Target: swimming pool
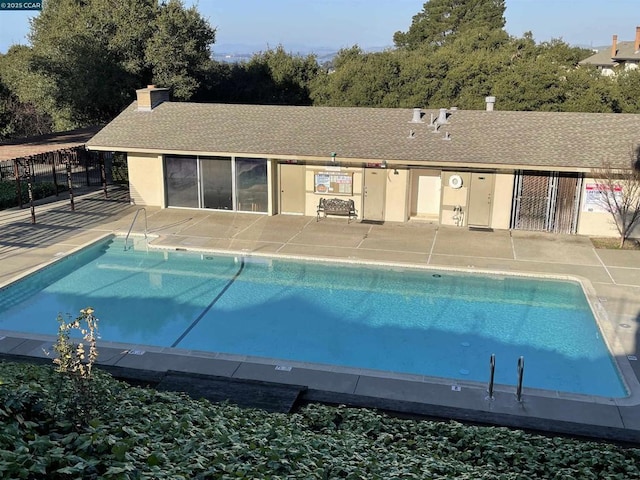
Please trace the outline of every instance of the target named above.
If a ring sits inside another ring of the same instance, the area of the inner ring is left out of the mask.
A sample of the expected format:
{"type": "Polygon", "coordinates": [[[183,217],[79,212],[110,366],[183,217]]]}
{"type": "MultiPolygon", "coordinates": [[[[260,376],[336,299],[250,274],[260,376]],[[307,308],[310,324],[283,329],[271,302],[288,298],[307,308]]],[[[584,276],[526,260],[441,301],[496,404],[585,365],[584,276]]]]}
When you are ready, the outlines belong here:
{"type": "Polygon", "coordinates": [[[497,355],[496,383],[513,385],[516,381],[516,362],[521,355],[526,358],[525,387],[610,397],[622,397],[628,395],[603,340],[581,286],[576,282],[410,269],[379,268],[332,263],[302,262],[266,258],[223,256],[159,250],[124,250],[124,240],[115,237],[64,258],[42,270],[0,290],[0,330],[54,335],[57,327],[55,319],[59,312],[76,315],[80,309],[91,305],[100,319],[101,340],[291,360],[482,382],[488,381],[489,356],[497,355]]]}

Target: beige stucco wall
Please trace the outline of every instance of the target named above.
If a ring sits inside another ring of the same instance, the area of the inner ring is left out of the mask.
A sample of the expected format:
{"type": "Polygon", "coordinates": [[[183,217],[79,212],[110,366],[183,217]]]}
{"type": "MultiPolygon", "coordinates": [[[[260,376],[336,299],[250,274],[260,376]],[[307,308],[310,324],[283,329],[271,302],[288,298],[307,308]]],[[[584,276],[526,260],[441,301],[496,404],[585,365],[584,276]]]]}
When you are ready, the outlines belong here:
{"type": "Polygon", "coordinates": [[[514,174],[510,173],[497,173],[495,175],[493,201],[491,221],[491,228],[498,229],[509,229],[511,218],[511,210],[514,181],[514,174]]]}
{"type": "Polygon", "coordinates": [[[329,168],[317,165],[310,165],[306,167],[305,184],[305,216],[316,216],[317,212],[317,208],[320,198],[330,198],[353,199],[358,215],[361,219],[362,203],[363,169],[355,167],[338,167],[329,167],[329,168]],[[329,172],[327,171],[338,173],[353,173],[353,190],[352,195],[338,195],[335,193],[328,193],[325,195],[314,193],[314,176],[316,173],[329,172]]]}
{"type": "Polygon", "coordinates": [[[277,165],[277,161],[273,159],[269,159],[267,162],[267,172],[268,190],[267,188],[268,199],[267,214],[270,216],[274,215],[279,209],[278,203],[279,195],[277,194],[278,190],[277,174],[278,170],[277,165]]]}
{"type": "Polygon", "coordinates": [[[132,204],[144,206],[156,206],[165,207],[163,168],[162,156],[157,154],[127,153],[129,182],[130,186],[130,196],[132,204]]]}
{"type": "Polygon", "coordinates": [[[468,187],[470,183],[471,174],[468,172],[462,172],[448,171],[442,173],[442,195],[440,221],[441,225],[462,226],[466,225],[468,192],[468,187]],[[456,189],[449,186],[450,177],[454,175],[459,175],[462,179],[462,186],[456,189]],[[457,219],[458,213],[454,210],[458,206],[462,208],[463,217],[460,225],[460,221],[457,219]]]}

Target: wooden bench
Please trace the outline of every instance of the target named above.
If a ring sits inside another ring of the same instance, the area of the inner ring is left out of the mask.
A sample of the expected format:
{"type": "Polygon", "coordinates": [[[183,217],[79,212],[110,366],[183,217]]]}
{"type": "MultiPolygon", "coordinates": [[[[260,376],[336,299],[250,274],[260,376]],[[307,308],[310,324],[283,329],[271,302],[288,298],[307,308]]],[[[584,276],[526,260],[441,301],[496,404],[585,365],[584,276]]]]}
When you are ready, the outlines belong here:
{"type": "Polygon", "coordinates": [[[352,217],[357,220],[357,214],[354,202],[352,199],[347,199],[331,198],[333,199],[320,198],[317,210],[317,221],[319,221],[321,212],[325,218],[329,215],[334,215],[347,216],[349,224],[352,217]]]}

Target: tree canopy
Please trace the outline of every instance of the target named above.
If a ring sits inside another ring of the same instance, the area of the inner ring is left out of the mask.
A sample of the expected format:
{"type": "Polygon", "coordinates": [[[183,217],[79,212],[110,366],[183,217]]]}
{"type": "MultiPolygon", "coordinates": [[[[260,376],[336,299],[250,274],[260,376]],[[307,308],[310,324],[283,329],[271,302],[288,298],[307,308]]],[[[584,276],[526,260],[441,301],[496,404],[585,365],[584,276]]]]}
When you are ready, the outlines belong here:
{"type": "Polygon", "coordinates": [[[442,46],[464,32],[470,30],[479,29],[499,30],[503,28],[505,24],[504,11],[505,13],[505,0],[429,0],[423,5],[423,10],[414,16],[408,32],[395,32],[394,37],[394,42],[397,47],[404,47],[415,48],[426,45],[437,47],[442,46]]]}
{"type": "Polygon", "coordinates": [[[171,0],[160,4],[155,0],[133,0],[126,2],[114,2],[110,0],[50,0],[44,4],[42,12],[32,20],[30,36],[31,47],[25,47],[3,59],[2,78],[9,86],[13,86],[21,102],[34,102],[52,116],[55,129],[64,129],[109,121],[132,99],[135,89],[151,83],[158,83],[172,88],[174,99],[185,100],[191,98],[201,87],[211,60],[209,48],[215,37],[215,30],[202,18],[194,7],[186,9],[180,0],[171,0]],[[18,87],[17,78],[28,80],[29,87],[18,87]]]}
{"type": "Polygon", "coordinates": [[[248,62],[241,64],[218,64],[212,73],[209,86],[210,90],[206,95],[206,100],[233,103],[246,103],[292,105],[311,105],[310,91],[313,83],[320,71],[315,55],[302,56],[290,54],[285,51],[283,45],[278,47],[254,54],[248,62]]]}

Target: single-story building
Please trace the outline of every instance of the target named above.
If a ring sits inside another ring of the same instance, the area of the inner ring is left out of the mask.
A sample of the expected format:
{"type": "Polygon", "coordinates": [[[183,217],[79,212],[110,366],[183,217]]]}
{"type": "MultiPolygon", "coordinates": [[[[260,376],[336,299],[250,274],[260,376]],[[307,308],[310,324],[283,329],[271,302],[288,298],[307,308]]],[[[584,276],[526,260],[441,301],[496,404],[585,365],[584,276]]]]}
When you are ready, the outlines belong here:
{"type": "Polygon", "coordinates": [[[640,114],[613,114],[497,111],[494,107],[495,98],[487,97],[487,110],[474,111],[451,108],[435,111],[395,108],[315,107],[188,103],[169,101],[168,89],[151,86],[137,91],[137,100],[86,143],[89,150],[126,152],[132,203],[170,208],[213,209],[271,215],[282,214],[315,216],[320,198],[353,199],[359,220],[404,222],[418,220],[462,227],[529,230],[609,236],[618,235],[610,215],[603,207],[598,196],[603,194],[591,171],[607,163],[624,169],[631,164],[631,149],[640,142],[640,114]]]}

